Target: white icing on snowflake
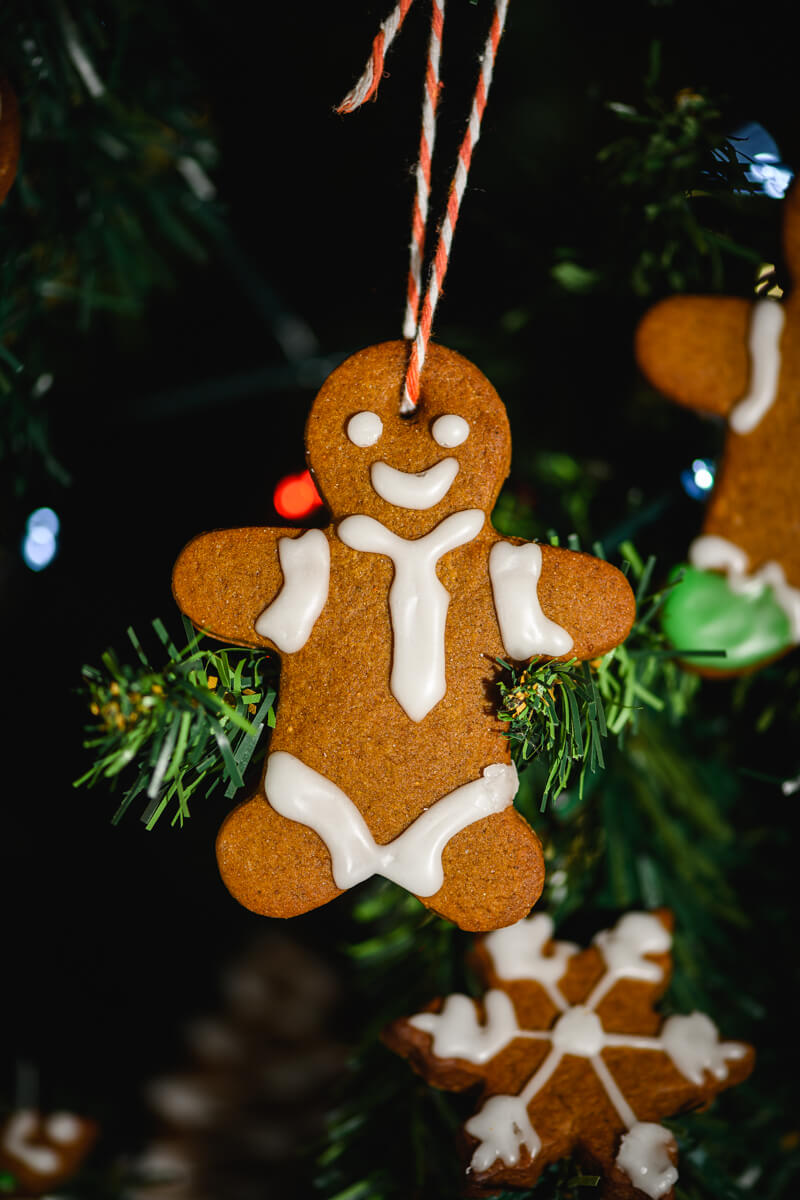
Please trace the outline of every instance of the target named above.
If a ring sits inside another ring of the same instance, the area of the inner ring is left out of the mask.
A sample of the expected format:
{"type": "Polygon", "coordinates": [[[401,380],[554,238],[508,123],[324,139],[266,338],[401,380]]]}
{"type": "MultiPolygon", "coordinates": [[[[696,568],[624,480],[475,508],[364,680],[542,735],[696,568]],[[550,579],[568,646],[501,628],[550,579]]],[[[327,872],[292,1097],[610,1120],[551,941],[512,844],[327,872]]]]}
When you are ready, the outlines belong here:
{"type": "Polygon", "coordinates": [[[519,1097],[498,1095],[489,1099],[480,1111],[465,1124],[466,1130],[480,1142],[472,1157],[471,1168],[478,1171],[486,1171],[498,1158],[510,1166],[517,1165],[524,1146],[533,1158],[542,1145],[529,1120],[526,1103],[519,1097]]]}
{"type": "Polygon", "coordinates": [[[475,1001],[460,995],[448,997],[440,1013],[416,1014],[409,1023],[433,1036],[431,1051],[436,1056],[484,1064],[516,1039],[545,1039],[552,1046],[544,1060],[517,1095],[492,1095],[464,1128],[479,1141],[469,1169],[484,1172],[497,1160],[509,1167],[518,1164],[523,1146],[533,1158],[542,1144],[529,1119],[528,1106],[553,1075],[565,1054],[586,1058],[626,1130],[616,1162],[636,1187],[654,1200],[667,1194],[679,1176],[668,1152],[675,1146],[670,1132],[657,1124],[639,1122],[601,1054],[609,1046],[666,1053],[683,1077],[700,1086],[705,1070],[722,1080],[728,1073],[727,1061],[743,1058],[747,1048],[735,1042],[720,1043],[715,1025],[702,1013],[667,1018],[658,1037],[606,1032],[595,1009],[619,978],[659,982],[663,977],[662,967],[645,956],[667,952],[672,937],[657,917],[646,913],[629,913],[610,930],[602,931],[593,939],[604,959],[606,969],[585,1003],[570,1005],[557,987],[577,946],[553,941],[548,955],[542,949],[552,939],[553,921],[543,913],[486,936],[484,942],[499,977],[506,979],[532,979],[542,985],[560,1012],[550,1030],[520,1029],[511,997],[494,989],[485,993],[486,1021],[479,1023],[475,1001]]]}
{"type": "Polygon", "coordinates": [[[668,1130],[658,1124],[637,1122],[622,1138],[616,1161],[617,1166],[626,1173],[637,1188],[653,1200],[658,1200],[669,1192],[677,1181],[679,1174],[669,1154],[676,1151],[674,1139],[668,1130]]]}
{"type": "Polygon", "coordinates": [[[433,1035],[432,1051],[438,1058],[460,1058],[477,1063],[484,1063],[492,1058],[520,1033],[513,1005],[509,996],[500,990],[489,990],[484,997],[485,1023],[479,1024],[474,1002],[466,995],[456,994],[448,996],[440,1013],[424,1013],[411,1018],[410,1025],[433,1035]]]}
{"type": "Polygon", "coordinates": [[[679,1071],[697,1085],[702,1085],[706,1071],[718,1079],[725,1079],[728,1073],[727,1060],[740,1060],[746,1052],[741,1044],[729,1042],[720,1042],[717,1028],[707,1015],[699,1012],[688,1015],[675,1015],[668,1018],[661,1031],[661,1038],[664,1048],[679,1071]]]}
{"type": "Polygon", "coordinates": [[[579,950],[576,944],[554,941],[548,953],[543,953],[543,947],[552,939],[553,921],[547,914],[538,914],[487,935],[484,942],[499,977],[508,980],[533,979],[540,983],[558,1008],[564,1008],[563,999],[553,986],[563,977],[569,958],[579,950]]]}

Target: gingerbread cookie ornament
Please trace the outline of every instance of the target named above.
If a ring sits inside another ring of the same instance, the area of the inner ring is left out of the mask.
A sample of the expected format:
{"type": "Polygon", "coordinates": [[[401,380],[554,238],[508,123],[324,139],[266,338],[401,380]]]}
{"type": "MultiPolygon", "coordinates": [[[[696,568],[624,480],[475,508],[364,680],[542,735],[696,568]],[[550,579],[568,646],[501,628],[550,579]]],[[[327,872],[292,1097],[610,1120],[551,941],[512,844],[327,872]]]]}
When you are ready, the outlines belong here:
{"type": "Polygon", "coordinates": [[[19,1108],[0,1124],[0,1171],[10,1172],[15,1182],[11,1196],[40,1196],[59,1186],[74,1175],[91,1149],[97,1137],[98,1127],[94,1121],[65,1111],[43,1114],[33,1108],[19,1108]]]}
{"type": "MultiPolygon", "coordinates": [[[[701,534],[690,546],[686,577],[668,598],[664,611],[664,628],[672,644],[681,649],[724,650],[725,658],[690,660],[695,669],[709,676],[747,671],[790,650],[800,639],[800,485],[796,463],[800,424],[800,292],[796,285],[787,300],[687,296],[665,299],[646,314],[636,333],[636,357],[646,377],[660,390],[683,405],[728,419],[728,429],[723,456],[701,534]]],[[[784,249],[786,262],[795,285],[800,279],[800,187],[794,185],[784,205],[784,249]]]]}
{"type": "Polygon", "coordinates": [[[635,613],[631,589],[617,568],[584,554],[501,538],[488,520],[510,463],[510,435],[504,407],[486,378],[460,354],[432,345],[422,374],[420,403],[410,418],[399,413],[408,350],[405,341],[369,347],[349,359],[330,376],[313,405],[305,430],[308,465],[332,515],[326,530],[247,528],[202,534],[184,549],[174,569],[175,600],[196,626],[227,642],[279,651],[283,659],[277,716],[261,790],[231,813],[220,830],[216,851],[223,880],[241,904],[264,915],[287,917],[308,911],[377,873],[414,893],[430,908],[468,930],[487,930],[510,924],[528,912],[542,891],[543,863],[539,840],[512,805],[518,782],[492,692],[498,656],[594,659],[625,639],[635,613]]]}
{"type": "Polygon", "coordinates": [[[490,1195],[508,1187],[532,1188],[547,1165],[573,1153],[584,1168],[603,1177],[599,1195],[612,1200],[669,1200],[678,1177],[676,1143],[660,1120],[708,1103],[716,1093],[746,1078],[753,1066],[753,1049],[742,1043],[720,1041],[716,1027],[705,1014],[675,1015],[663,1020],[652,1007],[668,985],[672,919],[664,910],[654,913],[627,913],[613,928],[598,933],[589,949],[552,940],[553,922],[543,913],[479,939],[474,966],[488,989],[480,1002],[459,993],[433,1003],[429,1010],[395,1022],[384,1031],[384,1041],[436,1087],[458,1091],[480,1085],[482,1092],[475,1114],[464,1124],[465,1189],[468,1195],[490,1195]]]}

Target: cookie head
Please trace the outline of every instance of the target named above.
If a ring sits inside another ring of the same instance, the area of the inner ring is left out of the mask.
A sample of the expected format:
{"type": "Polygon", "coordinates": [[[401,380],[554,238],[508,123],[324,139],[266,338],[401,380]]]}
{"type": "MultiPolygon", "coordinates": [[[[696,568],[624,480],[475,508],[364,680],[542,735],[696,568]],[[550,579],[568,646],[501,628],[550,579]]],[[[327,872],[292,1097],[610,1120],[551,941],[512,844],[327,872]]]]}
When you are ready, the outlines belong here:
{"type": "Polygon", "coordinates": [[[399,414],[408,350],[405,341],[377,345],[351,357],[329,377],[316,399],[306,426],[307,460],[318,487],[335,518],[361,513],[371,516],[402,537],[421,537],[451,513],[472,509],[491,512],[510,464],[510,433],[504,406],[489,382],[473,365],[457,353],[432,345],[422,374],[420,404],[411,417],[399,414]]]}

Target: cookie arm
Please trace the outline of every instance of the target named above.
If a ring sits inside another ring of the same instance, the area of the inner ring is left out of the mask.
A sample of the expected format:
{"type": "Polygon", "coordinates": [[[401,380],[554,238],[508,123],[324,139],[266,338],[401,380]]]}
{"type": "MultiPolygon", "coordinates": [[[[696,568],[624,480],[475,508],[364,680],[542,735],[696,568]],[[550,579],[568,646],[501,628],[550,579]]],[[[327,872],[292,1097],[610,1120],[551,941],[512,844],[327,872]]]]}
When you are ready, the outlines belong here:
{"type": "Polygon", "coordinates": [[[542,566],[538,586],[538,600],[544,615],[569,633],[573,642],[571,651],[557,657],[565,661],[570,659],[591,660],[606,653],[626,639],[635,618],[635,599],[631,588],[623,573],[611,564],[587,554],[541,544],[542,566]]]}
{"type": "Polygon", "coordinates": [[[636,359],[645,376],[658,390],[685,406],[721,416],[727,416],[733,407],[747,392],[750,374],[748,337],[752,308],[751,302],[737,298],[686,296],[669,298],[657,304],[645,314],[636,331],[635,344],[636,359]]]}
{"type": "Polygon", "coordinates": [[[277,529],[256,527],[216,531],[196,536],[181,552],[173,569],[172,586],[176,603],[196,627],[223,641],[243,646],[273,648],[276,643],[256,632],[255,625],[261,613],[276,598],[284,582],[277,544],[281,538],[295,539],[307,531],[294,528],[277,529]]]}

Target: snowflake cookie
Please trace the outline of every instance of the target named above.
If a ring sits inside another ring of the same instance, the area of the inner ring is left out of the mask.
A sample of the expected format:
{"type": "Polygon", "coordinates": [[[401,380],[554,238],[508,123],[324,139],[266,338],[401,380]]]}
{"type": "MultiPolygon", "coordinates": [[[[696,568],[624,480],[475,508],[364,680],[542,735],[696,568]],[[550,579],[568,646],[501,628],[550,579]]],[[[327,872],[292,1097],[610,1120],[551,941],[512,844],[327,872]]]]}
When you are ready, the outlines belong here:
{"type": "Polygon", "coordinates": [[[311,409],[305,432],[309,467],[331,513],[326,529],[242,528],[203,534],[186,546],[175,567],[172,584],[178,604],[195,624],[224,641],[279,651],[282,657],[279,703],[261,790],[229,814],[216,841],[222,879],[241,904],[266,916],[290,917],[317,907],[377,873],[418,895],[432,909],[466,929],[484,931],[511,924],[529,912],[542,890],[543,860],[539,839],[512,804],[518,781],[494,698],[499,657],[527,661],[534,655],[591,661],[626,638],[635,612],[634,596],[623,574],[606,561],[565,549],[501,537],[489,517],[509,468],[511,444],[506,411],[489,381],[466,358],[431,345],[421,379],[420,407],[411,418],[398,411],[409,346],[403,341],[368,348],[346,360],[326,381],[311,409]]]}
{"type": "Polygon", "coordinates": [[[588,949],[552,940],[552,920],[542,913],[479,939],[475,951],[475,967],[488,988],[481,1002],[458,993],[434,1002],[428,1011],[397,1020],[384,1031],[384,1041],[433,1085],[457,1092],[481,1084],[481,1106],[463,1127],[463,1147],[467,1161],[465,1191],[479,1197],[509,1187],[531,1187],[547,1165],[572,1153],[586,1169],[603,1175],[602,1196],[619,1200],[670,1198],[678,1176],[676,1142],[659,1120],[708,1103],[715,1094],[747,1077],[755,1056],[747,1044],[720,1041],[716,1027],[704,1013],[661,1017],[652,1006],[668,985],[672,918],[665,910],[628,913],[612,929],[599,932],[588,949]]]}

